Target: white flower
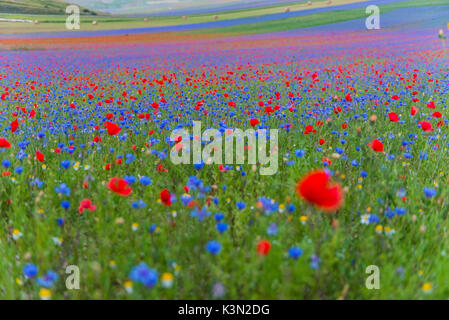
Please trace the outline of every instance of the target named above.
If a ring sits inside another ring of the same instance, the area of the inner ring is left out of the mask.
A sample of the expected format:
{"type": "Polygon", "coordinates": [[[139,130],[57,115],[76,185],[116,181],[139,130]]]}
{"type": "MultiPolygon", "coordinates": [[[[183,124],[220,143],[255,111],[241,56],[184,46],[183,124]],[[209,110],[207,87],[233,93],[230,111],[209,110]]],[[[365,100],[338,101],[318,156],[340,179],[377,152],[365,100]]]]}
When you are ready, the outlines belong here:
{"type": "Polygon", "coordinates": [[[361,223],[363,224],[367,224],[365,225],[369,224],[370,215],[366,214],[361,217],[361,223]]]}

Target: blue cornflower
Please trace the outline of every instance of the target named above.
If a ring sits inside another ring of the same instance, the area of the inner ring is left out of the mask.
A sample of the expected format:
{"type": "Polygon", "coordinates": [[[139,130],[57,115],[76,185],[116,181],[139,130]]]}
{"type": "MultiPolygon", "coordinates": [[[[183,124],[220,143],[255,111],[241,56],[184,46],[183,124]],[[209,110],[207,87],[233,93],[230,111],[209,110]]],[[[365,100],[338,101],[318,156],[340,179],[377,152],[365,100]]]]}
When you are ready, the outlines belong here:
{"type": "Polygon", "coordinates": [[[69,196],[71,192],[71,190],[65,183],[61,183],[59,187],[55,187],[55,192],[58,193],[63,194],[67,196],[69,196]]]}
{"type": "Polygon", "coordinates": [[[220,251],[222,246],[220,242],[213,240],[212,240],[208,242],[206,246],[206,250],[213,255],[217,255],[220,251]]]}
{"type": "Polygon", "coordinates": [[[61,203],[61,207],[66,210],[70,207],[70,202],[66,200],[63,200],[61,203]]]}
{"type": "Polygon", "coordinates": [[[369,219],[369,223],[370,223],[374,224],[379,222],[380,221],[378,216],[374,214],[370,214],[369,219]]]}
{"type": "Polygon", "coordinates": [[[206,217],[210,216],[211,214],[212,213],[207,210],[206,206],[202,206],[204,207],[200,209],[196,208],[192,211],[191,211],[190,215],[191,217],[195,217],[200,221],[201,221],[206,217]]]}
{"type": "Polygon", "coordinates": [[[242,210],[246,208],[246,204],[244,202],[240,201],[236,203],[237,208],[240,210],[242,210]]]}
{"type": "Polygon", "coordinates": [[[140,179],[140,183],[145,186],[147,186],[151,184],[152,182],[152,181],[149,177],[145,176],[142,176],[140,179]]]}
{"type": "Polygon", "coordinates": [[[290,248],[288,254],[289,252],[289,257],[295,259],[299,258],[302,254],[302,249],[301,249],[298,247],[294,246],[290,248]]]}
{"type": "Polygon", "coordinates": [[[228,228],[228,224],[224,222],[219,222],[221,223],[218,223],[216,227],[219,232],[221,233],[225,232],[228,228]]]}
{"type": "Polygon", "coordinates": [[[157,229],[157,225],[153,223],[150,227],[149,230],[150,233],[155,233],[153,232],[157,229]]]}
{"type": "Polygon", "coordinates": [[[278,227],[276,223],[271,223],[268,227],[266,232],[267,232],[268,235],[273,236],[277,235],[278,231],[278,227]]]}
{"type": "Polygon", "coordinates": [[[23,274],[24,274],[26,278],[32,278],[36,276],[38,272],[38,269],[36,265],[29,263],[31,264],[26,264],[23,268],[23,274]]]}
{"type": "Polygon", "coordinates": [[[51,287],[58,278],[58,274],[55,272],[51,270],[50,270],[42,277],[37,278],[37,284],[43,287],[47,288],[51,287]]]}
{"type": "Polygon", "coordinates": [[[310,263],[310,267],[315,270],[318,269],[321,262],[321,259],[316,255],[312,255],[310,263]]]}
{"type": "Polygon", "coordinates": [[[123,179],[131,185],[132,184],[136,182],[136,177],[132,176],[125,176],[123,179]]]}
{"type": "Polygon", "coordinates": [[[424,187],[423,190],[425,194],[426,197],[429,198],[430,198],[436,195],[437,193],[437,191],[435,189],[427,187],[424,187]]]}
{"type": "Polygon", "coordinates": [[[11,163],[10,161],[5,159],[5,160],[2,161],[2,165],[6,168],[9,168],[11,164],[11,163]]]}
{"type": "Polygon", "coordinates": [[[305,155],[305,151],[301,149],[297,149],[296,151],[295,149],[295,153],[296,157],[299,157],[300,158],[304,156],[305,155]]]}
{"type": "Polygon", "coordinates": [[[278,210],[278,203],[272,199],[265,197],[261,197],[257,199],[262,206],[263,210],[266,215],[270,215],[278,210]]]}
{"type": "Polygon", "coordinates": [[[149,268],[146,264],[146,263],[143,262],[138,265],[133,267],[129,275],[129,278],[133,281],[141,283],[147,287],[147,288],[151,288],[157,283],[158,277],[158,273],[153,269],[149,268]]]}
{"type": "Polygon", "coordinates": [[[69,160],[63,160],[62,162],[61,160],[61,165],[64,169],[68,169],[70,167],[71,163],[69,160]]]}
{"type": "Polygon", "coordinates": [[[224,214],[220,212],[218,212],[215,214],[215,218],[217,222],[222,221],[220,220],[224,219],[224,214]]]}
{"type": "Polygon", "coordinates": [[[141,199],[137,200],[139,201],[134,201],[132,204],[132,208],[136,209],[140,209],[145,207],[146,205],[146,203],[141,199]]]}

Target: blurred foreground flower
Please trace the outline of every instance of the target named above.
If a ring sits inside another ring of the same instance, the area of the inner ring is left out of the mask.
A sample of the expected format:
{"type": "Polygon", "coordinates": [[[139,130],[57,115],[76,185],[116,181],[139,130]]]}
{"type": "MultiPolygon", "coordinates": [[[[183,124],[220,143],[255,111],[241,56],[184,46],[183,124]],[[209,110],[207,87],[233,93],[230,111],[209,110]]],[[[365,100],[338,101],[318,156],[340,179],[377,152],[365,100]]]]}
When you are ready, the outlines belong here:
{"type": "Polygon", "coordinates": [[[308,202],[316,206],[322,210],[330,212],[338,210],[343,205],[343,193],[340,184],[332,183],[330,181],[330,174],[324,170],[316,170],[309,173],[298,182],[296,188],[299,196],[308,202]]]}

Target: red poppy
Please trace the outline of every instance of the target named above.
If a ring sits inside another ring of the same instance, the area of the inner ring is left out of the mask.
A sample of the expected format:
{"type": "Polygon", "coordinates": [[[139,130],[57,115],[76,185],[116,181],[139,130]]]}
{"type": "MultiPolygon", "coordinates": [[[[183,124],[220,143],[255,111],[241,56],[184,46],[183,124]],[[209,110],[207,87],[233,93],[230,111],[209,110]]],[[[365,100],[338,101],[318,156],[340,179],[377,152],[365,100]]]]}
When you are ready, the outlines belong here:
{"type": "Polygon", "coordinates": [[[167,206],[170,206],[171,204],[171,196],[168,190],[167,189],[163,189],[160,193],[160,198],[162,202],[163,203],[167,206]]]}
{"type": "Polygon", "coordinates": [[[397,122],[399,119],[398,115],[394,112],[390,112],[389,114],[388,112],[389,120],[392,122],[397,122]]]}
{"type": "Polygon", "coordinates": [[[19,119],[15,119],[15,120],[11,122],[10,127],[11,125],[11,132],[14,133],[17,129],[19,125],[18,120],[19,119]]]}
{"type": "Polygon", "coordinates": [[[411,106],[410,109],[410,113],[413,117],[417,112],[419,110],[414,106],[411,106]]]}
{"type": "Polygon", "coordinates": [[[257,252],[261,255],[267,255],[271,248],[271,243],[269,241],[265,240],[262,240],[258,242],[257,247],[257,252]]]}
{"type": "Polygon", "coordinates": [[[118,134],[121,130],[121,129],[117,124],[110,122],[106,122],[106,126],[108,134],[112,136],[118,134]]]}
{"type": "Polygon", "coordinates": [[[383,143],[377,139],[374,139],[369,145],[374,151],[378,152],[382,152],[383,150],[383,143]]]}
{"type": "Polygon", "coordinates": [[[45,161],[45,157],[43,153],[40,152],[40,150],[37,150],[36,153],[36,159],[41,162],[44,162],[45,161]]]}
{"type": "Polygon", "coordinates": [[[0,148],[10,148],[11,146],[11,145],[8,140],[4,138],[0,138],[0,148]]]}
{"type": "Polygon", "coordinates": [[[129,196],[133,188],[129,187],[128,188],[128,183],[126,180],[115,177],[112,177],[107,185],[107,188],[116,193],[123,196],[129,196]]]}
{"type": "Polygon", "coordinates": [[[427,104],[427,107],[431,109],[435,109],[435,105],[434,101],[431,101],[431,102],[427,104]]]}
{"type": "Polygon", "coordinates": [[[340,184],[334,183],[330,183],[330,176],[326,171],[319,169],[321,170],[315,170],[309,173],[298,182],[296,187],[298,195],[306,201],[315,205],[321,209],[329,212],[338,210],[341,206],[343,202],[343,193],[340,184]]]}
{"type": "Polygon", "coordinates": [[[326,142],[325,141],[324,139],[320,139],[319,142],[320,145],[322,145],[326,142]]]}
{"type": "Polygon", "coordinates": [[[250,119],[250,125],[254,127],[255,126],[260,123],[258,119],[250,119]]]}
{"type": "Polygon", "coordinates": [[[91,200],[87,199],[83,199],[80,203],[78,210],[80,214],[86,209],[90,211],[92,211],[96,210],[97,206],[92,204],[91,200]]]}
{"type": "Polygon", "coordinates": [[[436,111],[434,112],[433,112],[432,116],[437,118],[441,118],[442,116],[442,114],[440,112],[436,111]]]}
{"type": "Polygon", "coordinates": [[[421,125],[421,129],[424,131],[433,131],[434,129],[433,130],[432,125],[430,122],[424,121],[419,122],[417,123],[421,125]]]}

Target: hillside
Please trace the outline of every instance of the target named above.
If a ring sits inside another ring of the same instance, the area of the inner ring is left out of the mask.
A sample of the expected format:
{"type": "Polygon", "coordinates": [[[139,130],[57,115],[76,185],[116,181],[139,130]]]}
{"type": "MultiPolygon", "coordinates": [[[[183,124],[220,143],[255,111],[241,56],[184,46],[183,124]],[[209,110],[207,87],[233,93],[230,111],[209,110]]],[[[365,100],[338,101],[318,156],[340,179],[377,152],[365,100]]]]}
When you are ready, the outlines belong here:
{"type": "MultiPolygon", "coordinates": [[[[0,13],[8,13],[31,14],[65,14],[65,9],[69,4],[68,2],[60,0],[0,0],[0,13]]],[[[81,15],[98,15],[95,11],[90,10],[80,6],[81,15]]]]}

